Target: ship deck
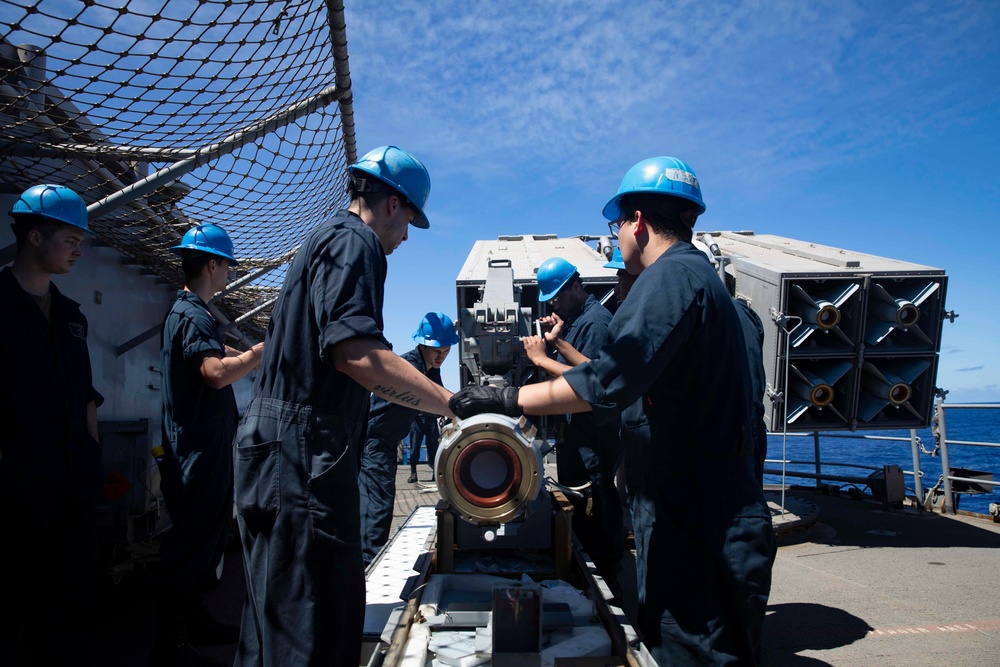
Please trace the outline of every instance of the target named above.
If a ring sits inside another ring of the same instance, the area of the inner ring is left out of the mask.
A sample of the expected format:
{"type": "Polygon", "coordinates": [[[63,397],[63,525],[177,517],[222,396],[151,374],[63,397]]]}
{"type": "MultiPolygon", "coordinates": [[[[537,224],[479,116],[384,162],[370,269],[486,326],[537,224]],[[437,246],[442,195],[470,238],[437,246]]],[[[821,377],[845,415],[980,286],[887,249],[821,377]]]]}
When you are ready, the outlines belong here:
{"type": "Polygon", "coordinates": [[[792,543],[779,548],[773,572],[773,581],[763,639],[764,664],[771,665],[977,665],[995,664],[1000,653],[1000,605],[996,604],[1000,572],[1000,526],[983,519],[918,512],[915,508],[888,510],[870,501],[823,495],[812,489],[793,489],[788,495],[817,505],[818,521],[792,543]]]}
{"type": "MultiPolygon", "coordinates": [[[[952,667],[994,665],[1000,652],[1000,605],[996,604],[1000,569],[1000,526],[981,519],[918,513],[915,509],[887,510],[875,502],[823,495],[807,487],[788,490],[788,507],[799,514],[776,518],[784,527],[795,521],[796,530],[786,530],[774,566],[773,584],[763,639],[764,665],[798,667],[817,665],[916,665],[947,664],[952,667]]],[[[131,666],[145,664],[154,633],[150,578],[136,576],[109,594],[103,602],[100,626],[94,637],[96,664],[131,666]]],[[[226,553],[226,566],[220,587],[208,597],[209,608],[221,619],[238,625],[245,592],[239,549],[226,553]]],[[[409,467],[399,466],[393,528],[396,532],[416,507],[436,504],[429,467],[421,465],[418,485],[406,483],[409,467]]],[[[231,662],[236,646],[205,647],[204,652],[224,662],[231,662]]],[[[627,585],[625,613],[634,619],[635,588],[627,585]]]]}

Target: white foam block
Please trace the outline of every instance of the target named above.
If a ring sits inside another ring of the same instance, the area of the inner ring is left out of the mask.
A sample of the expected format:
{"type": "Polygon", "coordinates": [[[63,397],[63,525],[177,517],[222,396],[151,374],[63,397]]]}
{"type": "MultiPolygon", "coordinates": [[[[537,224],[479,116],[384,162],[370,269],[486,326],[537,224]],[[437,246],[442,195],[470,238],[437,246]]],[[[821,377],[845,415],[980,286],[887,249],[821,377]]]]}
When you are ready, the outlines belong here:
{"type": "Polygon", "coordinates": [[[476,631],[435,631],[430,638],[429,647],[435,654],[435,661],[451,667],[475,667],[489,662],[490,656],[478,656],[475,647],[476,631]]]}

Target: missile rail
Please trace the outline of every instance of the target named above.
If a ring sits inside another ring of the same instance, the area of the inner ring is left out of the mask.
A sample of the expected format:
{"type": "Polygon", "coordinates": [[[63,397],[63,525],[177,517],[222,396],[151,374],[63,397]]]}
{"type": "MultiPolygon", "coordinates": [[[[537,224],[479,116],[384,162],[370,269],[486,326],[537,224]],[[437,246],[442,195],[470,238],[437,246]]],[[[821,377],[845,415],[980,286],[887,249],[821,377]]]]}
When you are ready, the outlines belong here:
{"type": "Polygon", "coordinates": [[[507,664],[549,665],[557,658],[601,657],[604,664],[637,666],[650,663],[641,657],[644,650],[620,607],[611,607],[611,594],[572,536],[572,505],[559,489],[545,489],[541,440],[528,420],[487,413],[446,426],[435,461],[435,477],[441,498],[434,508],[420,506],[369,567],[366,618],[366,656],[369,667],[392,666],[507,664]]]}

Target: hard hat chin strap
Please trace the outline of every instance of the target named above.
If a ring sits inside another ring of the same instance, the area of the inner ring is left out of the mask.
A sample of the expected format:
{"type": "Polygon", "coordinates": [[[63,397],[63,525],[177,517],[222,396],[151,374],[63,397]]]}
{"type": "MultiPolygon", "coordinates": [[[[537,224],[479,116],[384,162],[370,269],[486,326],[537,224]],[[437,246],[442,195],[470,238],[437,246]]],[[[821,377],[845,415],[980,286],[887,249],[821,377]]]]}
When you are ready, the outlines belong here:
{"type": "Polygon", "coordinates": [[[354,192],[362,193],[374,191],[375,187],[369,178],[359,178],[352,173],[350,176],[350,183],[354,192]]]}
{"type": "Polygon", "coordinates": [[[380,180],[372,177],[362,177],[351,174],[350,179],[350,189],[354,194],[377,193],[384,193],[388,196],[395,196],[400,198],[405,205],[410,203],[408,199],[397,190],[391,186],[380,180]]]}
{"type": "Polygon", "coordinates": [[[681,221],[693,228],[694,227],[699,216],[699,212],[695,209],[689,209],[689,210],[681,212],[678,217],[679,217],[681,221]]]}

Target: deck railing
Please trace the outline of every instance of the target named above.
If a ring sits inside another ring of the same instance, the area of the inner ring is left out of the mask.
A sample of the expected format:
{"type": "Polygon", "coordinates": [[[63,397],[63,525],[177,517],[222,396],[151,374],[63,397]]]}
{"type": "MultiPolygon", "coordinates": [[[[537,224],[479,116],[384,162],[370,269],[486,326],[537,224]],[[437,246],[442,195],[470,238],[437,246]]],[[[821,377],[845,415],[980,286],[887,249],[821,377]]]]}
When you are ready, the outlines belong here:
{"type": "MultiPolygon", "coordinates": [[[[1000,448],[1000,443],[959,440],[952,440],[947,437],[946,410],[973,409],[1000,409],[1000,404],[945,404],[944,399],[945,392],[938,392],[935,404],[935,450],[929,452],[923,448],[923,442],[916,429],[910,430],[910,437],[837,433],[769,433],[789,437],[812,437],[814,442],[815,459],[811,461],[788,460],[784,456],[780,459],[767,459],[766,463],[781,464],[781,470],[765,469],[766,474],[782,475],[782,488],[786,477],[796,477],[816,480],[817,489],[823,486],[824,480],[866,485],[870,478],[826,473],[822,470],[823,466],[831,466],[879,471],[881,467],[823,460],[820,451],[820,438],[829,438],[899,442],[911,442],[913,470],[902,470],[903,474],[914,477],[914,494],[920,503],[929,504],[931,498],[924,498],[923,475],[920,464],[921,451],[933,455],[941,454],[942,474],[938,484],[943,485],[943,499],[942,508],[945,513],[954,514],[956,507],[954,500],[953,481],[995,487],[1000,486],[999,481],[953,475],[949,459],[949,446],[967,446],[1000,448]],[[787,470],[787,465],[802,465],[815,464],[815,473],[787,470]]],[[[784,506],[784,494],[780,505],[784,506]]]]}
{"type": "MultiPolygon", "coordinates": [[[[1000,409],[1000,404],[953,404],[949,405],[944,402],[943,392],[939,392],[935,402],[938,430],[938,441],[940,448],[942,464],[942,477],[944,489],[944,513],[955,514],[954,494],[952,488],[952,482],[957,481],[988,485],[995,487],[1000,485],[996,480],[988,480],[972,479],[953,475],[949,461],[949,445],[966,446],[1000,447],[1000,443],[953,440],[947,439],[946,409],[1000,409]]],[[[914,464],[915,470],[919,470],[919,461],[916,450],[914,450],[914,464]]],[[[922,489],[919,485],[919,477],[917,477],[917,495],[922,498],[922,489]]]]}

